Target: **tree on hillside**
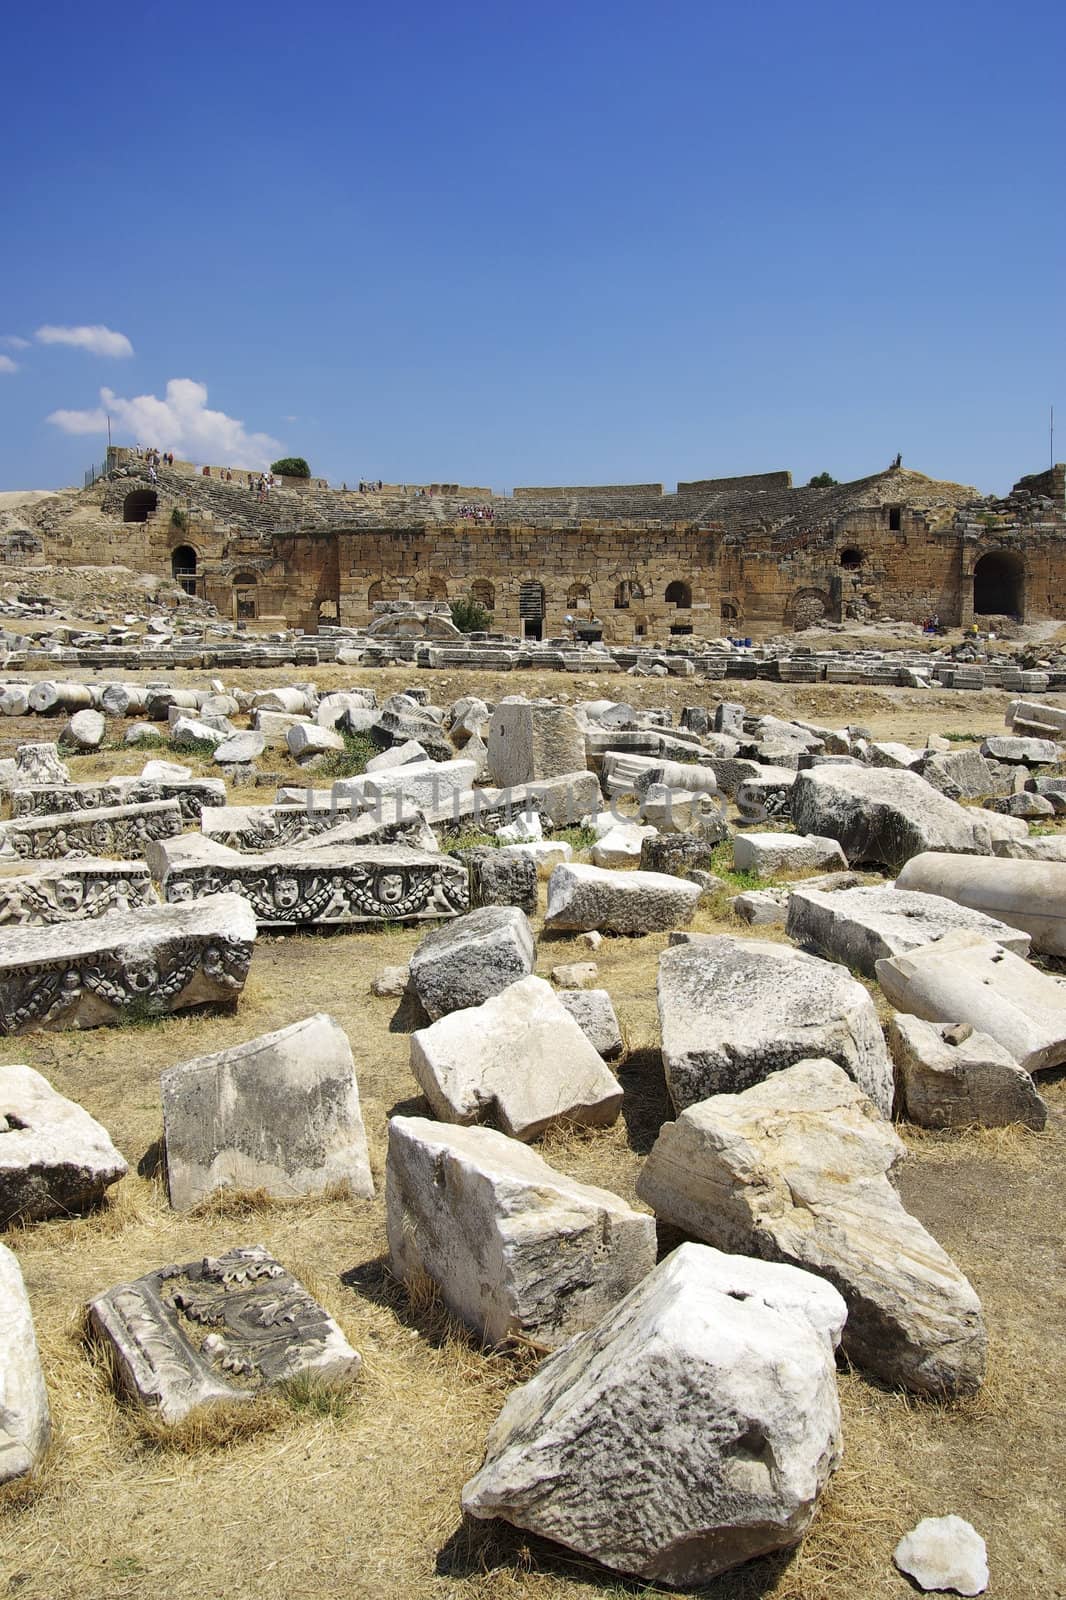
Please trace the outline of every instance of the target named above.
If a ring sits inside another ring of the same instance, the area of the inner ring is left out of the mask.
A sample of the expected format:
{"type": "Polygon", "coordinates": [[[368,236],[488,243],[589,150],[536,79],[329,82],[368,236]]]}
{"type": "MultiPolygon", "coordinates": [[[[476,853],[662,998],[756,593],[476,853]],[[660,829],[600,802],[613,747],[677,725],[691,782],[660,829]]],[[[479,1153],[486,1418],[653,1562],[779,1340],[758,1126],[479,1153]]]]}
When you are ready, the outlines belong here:
{"type": "Polygon", "coordinates": [[[271,464],[271,472],[277,475],[309,479],[312,474],[308,463],[303,457],[287,457],[279,459],[271,464]]]}
{"type": "Polygon", "coordinates": [[[808,486],[813,487],[827,487],[836,485],[839,482],[829,473],[824,471],[809,480],[808,486]]]}

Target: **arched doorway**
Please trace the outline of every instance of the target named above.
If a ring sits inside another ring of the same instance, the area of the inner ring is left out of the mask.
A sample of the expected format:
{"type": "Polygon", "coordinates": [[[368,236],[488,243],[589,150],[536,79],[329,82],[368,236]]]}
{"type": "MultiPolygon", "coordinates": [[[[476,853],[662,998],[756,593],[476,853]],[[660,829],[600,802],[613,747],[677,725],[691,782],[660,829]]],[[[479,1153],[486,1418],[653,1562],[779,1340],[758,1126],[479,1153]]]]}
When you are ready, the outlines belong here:
{"type": "Polygon", "coordinates": [[[976,615],[1006,615],[1022,619],[1024,615],[1024,564],[1020,555],[1009,551],[992,551],[978,559],[974,569],[973,584],[973,610],[976,615]]]}
{"type": "Polygon", "coordinates": [[[123,523],[145,523],[150,513],[154,513],[158,507],[158,496],[154,490],[141,489],[130,492],[125,498],[123,504],[123,523]]]}
{"type": "Polygon", "coordinates": [[[475,579],[472,583],[470,589],[470,596],[472,600],[489,612],[493,611],[495,607],[495,587],[490,581],[483,579],[475,579]]]}
{"type": "Polygon", "coordinates": [[[665,592],[665,601],[679,609],[689,609],[692,603],[690,586],[682,580],[675,580],[668,585],[665,592]]]}
{"type": "Polygon", "coordinates": [[[542,584],[534,579],[521,583],[519,595],[519,613],[522,625],[522,633],[524,638],[539,640],[543,639],[545,611],[545,592],[542,584]]]}
{"type": "Polygon", "coordinates": [[[183,544],[173,550],[171,558],[172,575],[188,595],[195,595],[197,591],[197,553],[191,545],[183,544]]]}

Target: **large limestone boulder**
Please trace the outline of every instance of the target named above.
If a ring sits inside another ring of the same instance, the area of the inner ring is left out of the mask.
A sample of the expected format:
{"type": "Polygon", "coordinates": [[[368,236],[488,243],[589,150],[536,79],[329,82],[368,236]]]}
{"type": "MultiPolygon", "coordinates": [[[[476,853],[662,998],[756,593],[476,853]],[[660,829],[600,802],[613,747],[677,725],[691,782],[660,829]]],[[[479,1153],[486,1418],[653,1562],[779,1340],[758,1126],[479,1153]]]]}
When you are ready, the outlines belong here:
{"type": "Polygon", "coordinates": [[[107,1131],[80,1106],[57,1093],[43,1076],[27,1065],[0,1066],[0,1226],[32,1222],[51,1216],[65,1216],[82,1211],[99,1202],[108,1188],[127,1173],[127,1164],[113,1144],[107,1131]]]}
{"type": "MultiPolygon", "coordinates": [[[[936,893],[909,892],[898,887],[871,885],[829,894],[798,885],[789,896],[786,930],[791,939],[827,958],[873,978],[877,961],[937,940],[945,933],[961,929],[972,931],[1023,957],[1029,953],[1029,935],[979,911],[969,910],[936,893]]],[[[944,856],[942,860],[957,861],[971,868],[974,864],[961,857],[944,856]]]]}
{"type": "Polygon", "coordinates": [[[164,1072],[161,1079],[168,1190],[172,1207],[189,1209],[220,1189],[259,1191],[282,1198],[310,1195],[345,1186],[358,1198],[371,1198],[374,1190],[351,1049],[345,1033],[329,1015],[318,1014],[214,1055],[191,1059],[164,1072]]]}
{"type": "Polygon", "coordinates": [[[791,794],[792,817],[797,831],[838,839],[851,865],[880,866],[896,872],[910,857],[926,850],[991,855],[992,839],[1005,819],[993,819],[991,813],[970,811],[947,797],[913,771],[826,764],[798,774],[791,794]]]}
{"type": "Polygon", "coordinates": [[[750,872],[765,878],[784,872],[798,874],[809,872],[846,871],[847,863],[840,845],[836,840],[796,834],[769,832],[738,832],[733,839],[734,868],[739,872],[750,872]]]}
{"type": "Polygon", "coordinates": [[[638,1191],[659,1216],[719,1248],[787,1262],[821,1274],[839,1289],[849,1308],[842,1342],[850,1358],[888,1383],[935,1395],[975,1391],[984,1374],[987,1341],[979,1300],[966,1278],[915,1218],[906,1211],[886,1175],[906,1153],[901,1139],[839,1066],[827,1059],[799,1062],[738,1095],[717,1095],[694,1106],[663,1128],[639,1178],[638,1191]]]}
{"type": "Polygon", "coordinates": [[[969,932],[958,932],[904,954],[876,962],[876,977],[894,1009],[934,1022],[965,1023],[997,1040],[1029,1074],[1066,1063],[1066,986],[1000,946],[969,932]]]}
{"type": "Polygon", "coordinates": [[[411,1035],[411,1068],[437,1119],[460,1124],[486,1122],[527,1143],[557,1122],[609,1127],[617,1118],[623,1091],[573,1017],[545,980],[529,975],[478,1007],[454,1012],[411,1035]]]}
{"type": "Polygon", "coordinates": [[[533,931],[526,915],[519,907],[492,905],[479,908],[427,934],[410,958],[410,982],[429,1018],[436,1020],[456,1010],[478,1006],[534,970],[536,947],[533,931]]]}
{"type": "Polygon", "coordinates": [[[1034,951],[1059,957],[1066,956],[1066,862],[1007,859],[999,856],[970,862],[945,853],[927,852],[910,859],[899,876],[896,887],[942,898],[1021,930],[1031,938],[1034,951]]]}
{"type": "Polygon", "coordinates": [[[51,1433],[49,1409],[30,1306],[17,1257],[4,1245],[0,1243],[0,1483],[26,1474],[34,1468],[48,1445],[51,1433]]]}
{"type": "Polygon", "coordinates": [[[672,1253],[592,1330],[575,1337],[508,1398],[488,1437],[484,1464],[463,1488],[463,1511],[477,1518],[501,1518],[630,1576],[689,1588],[745,1561],[798,1543],[813,1519],[821,1495],[840,1458],[840,1417],[833,1352],[845,1314],[843,1300],[829,1285],[807,1273],[687,1244],[672,1253]]]}
{"type": "Polygon", "coordinates": [[[1004,1126],[1017,1121],[1038,1130],[1045,1126],[1048,1108],[1037,1092],[1031,1075],[996,1040],[966,1024],[933,1023],[914,1016],[896,1013],[887,1026],[887,1040],[896,1066],[902,1110],[909,1120],[926,1127],[1004,1126]]]}
{"type": "Polygon", "coordinates": [[[597,930],[622,934],[643,934],[687,926],[695,912],[700,894],[699,884],[664,874],[639,871],[621,871],[568,862],[555,868],[549,881],[545,928],[563,931],[597,930]]]}
{"type": "Polygon", "coordinates": [[[869,992],[843,968],[774,942],[720,936],[705,937],[665,950],[659,961],[658,996],[665,1075],[673,1103],[678,1111],[710,1095],[737,1092],[815,1054],[836,1061],[886,1117],[892,1112],[893,1068],[869,992]]]}
{"type": "Polygon", "coordinates": [[[392,1271],[405,1282],[431,1277],[450,1308],[491,1344],[516,1337],[551,1349],[591,1326],[656,1265],[656,1231],[653,1217],[634,1211],[614,1194],[576,1182],[558,1172],[526,1145],[488,1128],[455,1126],[417,1118],[397,1117],[390,1120],[386,1183],[387,1225],[392,1271]]]}

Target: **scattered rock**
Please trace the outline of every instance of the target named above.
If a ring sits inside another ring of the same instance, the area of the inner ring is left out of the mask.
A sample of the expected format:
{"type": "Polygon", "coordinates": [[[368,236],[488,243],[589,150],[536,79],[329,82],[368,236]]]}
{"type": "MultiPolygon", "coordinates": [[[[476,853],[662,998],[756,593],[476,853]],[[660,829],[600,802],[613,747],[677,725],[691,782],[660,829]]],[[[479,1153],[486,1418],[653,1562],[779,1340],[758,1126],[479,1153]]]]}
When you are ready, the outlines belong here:
{"type": "Polygon", "coordinates": [[[128,1167],[105,1129],[80,1106],[56,1092],[44,1077],[26,1065],[0,1066],[0,1226],[31,1223],[52,1216],[68,1216],[88,1209],[103,1199],[106,1189],[124,1177],[128,1167]]]}
{"type": "Polygon", "coordinates": [[[623,1053],[624,1045],[619,1023],[609,993],[602,989],[560,989],[557,993],[560,1001],[578,1024],[599,1055],[606,1060],[614,1060],[623,1053]]]}
{"type": "Polygon", "coordinates": [[[476,1007],[533,971],[536,949],[533,930],[524,912],[514,907],[494,905],[480,908],[427,934],[410,958],[410,982],[428,1016],[435,1020],[461,1008],[476,1007]]]}
{"type": "Polygon", "coordinates": [[[975,1596],[984,1592],[990,1579],[985,1542],[968,1521],[952,1514],[943,1517],[924,1519],[899,1542],[892,1556],[896,1566],[926,1591],[950,1591],[965,1596],[975,1596]]]}
{"type": "Polygon", "coordinates": [[[1017,1122],[1038,1130],[1045,1126],[1048,1108],[1037,1092],[1030,1074],[997,1041],[965,1024],[936,1023],[898,1013],[887,1024],[887,1040],[896,1066],[903,1112],[910,1121],[928,1127],[1004,1126],[1017,1122]]]}
{"type": "Polygon", "coordinates": [[[555,868],[549,881],[545,928],[566,931],[594,930],[623,934],[659,932],[690,923],[700,896],[699,886],[687,880],[662,874],[637,871],[615,871],[590,865],[568,864],[555,868]]]}
{"type": "Polygon", "coordinates": [[[577,990],[591,988],[598,978],[598,968],[595,962],[560,963],[551,969],[551,982],[560,988],[577,990]]]}
{"type": "Polygon", "coordinates": [[[0,1483],[25,1475],[37,1465],[50,1440],[51,1428],[48,1403],[30,1306],[17,1256],[4,1245],[0,1243],[0,1483]]]}

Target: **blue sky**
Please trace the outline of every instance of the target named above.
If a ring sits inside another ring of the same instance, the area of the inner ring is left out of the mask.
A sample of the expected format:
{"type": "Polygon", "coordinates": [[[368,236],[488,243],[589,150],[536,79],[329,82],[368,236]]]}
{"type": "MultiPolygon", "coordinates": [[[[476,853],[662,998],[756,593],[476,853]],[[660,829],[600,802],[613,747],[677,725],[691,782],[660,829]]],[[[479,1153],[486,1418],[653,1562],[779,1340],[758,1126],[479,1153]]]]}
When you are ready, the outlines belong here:
{"type": "Polygon", "coordinates": [[[825,468],[841,479],[881,469],[899,449],[906,465],[998,492],[1048,462],[1048,407],[1057,400],[1066,457],[1062,70],[1066,8],[1048,3],[781,3],[449,4],[115,4],[103,9],[60,2],[6,11],[0,129],[0,489],[73,483],[102,450],[100,412],[111,411],[117,441],[153,443],[204,462],[302,454],[329,480],[460,481],[506,490],[517,484],[664,480],[791,467],[798,482],[825,468]]]}

